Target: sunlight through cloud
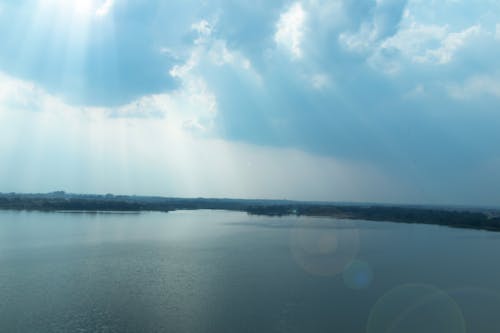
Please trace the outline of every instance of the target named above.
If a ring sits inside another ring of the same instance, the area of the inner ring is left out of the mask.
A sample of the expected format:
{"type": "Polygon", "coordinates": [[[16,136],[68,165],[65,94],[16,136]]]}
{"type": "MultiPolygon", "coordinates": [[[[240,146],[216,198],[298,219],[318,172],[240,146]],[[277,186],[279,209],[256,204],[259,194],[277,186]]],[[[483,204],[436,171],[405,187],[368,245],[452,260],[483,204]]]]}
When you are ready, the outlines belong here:
{"type": "Polygon", "coordinates": [[[80,18],[80,19],[85,18],[89,19],[93,16],[100,17],[106,16],[109,12],[114,4],[114,0],[75,0],[71,1],[61,0],[41,0],[42,6],[46,9],[51,9],[55,10],[62,11],[69,13],[80,18]]]}

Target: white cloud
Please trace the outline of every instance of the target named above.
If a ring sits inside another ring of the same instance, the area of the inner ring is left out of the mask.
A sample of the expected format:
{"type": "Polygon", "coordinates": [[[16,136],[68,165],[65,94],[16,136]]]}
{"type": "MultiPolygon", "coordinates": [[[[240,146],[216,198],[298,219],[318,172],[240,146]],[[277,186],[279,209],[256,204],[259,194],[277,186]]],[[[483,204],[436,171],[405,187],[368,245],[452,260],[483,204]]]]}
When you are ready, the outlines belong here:
{"type": "Polygon", "coordinates": [[[293,59],[300,59],[303,55],[303,51],[301,45],[304,37],[304,33],[306,17],[307,16],[301,4],[297,2],[290,7],[287,11],[281,14],[276,26],[276,31],[274,37],[275,43],[289,52],[293,59]]]}
{"type": "Polygon", "coordinates": [[[374,27],[373,23],[364,22],[361,26],[358,32],[354,33],[346,32],[341,33],[338,39],[340,44],[345,48],[350,51],[359,53],[371,51],[375,46],[377,41],[378,35],[377,31],[374,27]]]}
{"type": "Polygon", "coordinates": [[[459,32],[449,33],[442,39],[440,43],[440,47],[433,49],[426,49],[424,55],[416,58],[418,61],[427,62],[434,62],[440,64],[445,64],[451,61],[457,50],[464,46],[468,39],[478,35],[480,32],[480,27],[477,25],[475,25],[470,27],[459,32]]]}
{"type": "Polygon", "coordinates": [[[445,65],[453,61],[457,53],[466,46],[467,42],[481,33],[481,29],[478,24],[457,32],[450,32],[448,26],[430,25],[425,25],[413,23],[411,25],[402,28],[393,36],[373,45],[371,52],[367,60],[372,67],[389,74],[394,74],[399,72],[406,61],[418,64],[422,64],[445,65]]]}
{"type": "Polygon", "coordinates": [[[198,65],[199,59],[199,52],[197,52],[193,51],[187,61],[183,64],[176,65],[170,69],[169,73],[172,77],[181,79],[186,76],[198,65]]]}
{"type": "Polygon", "coordinates": [[[212,34],[214,26],[206,20],[203,19],[202,21],[196,22],[191,25],[191,29],[196,32],[198,33],[198,37],[195,41],[195,44],[201,44],[209,40],[209,39],[212,34]]]}
{"type": "MultiPolygon", "coordinates": [[[[125,105],[109,108],[101,108],[89,107],[79,108],[87,114],[104,114],[111,118],[146,119],[162,119],[171,129],[194,132],[198,134],[209,135],[213,134],[214,124],[217,114],[217,99],[207,84],[200,71],[200,67],[208,65],[223,66],[227,65],[242,70],[259,83],[260,78],[253,68],[249,60],[239,52],[230,50],[224,40],[216,39],[211,36],[214,26],[205,20],[192,24],[193,29],[201,35],[194,41],[190,55],[186,61],[171,68],[169,74],[180,81],[179,88],[171,92],[144,96],[125,105]],[[198,42],[203,38],[203,43],[198,42]]],[[[61,100],[47,93],[38,87],[31,83],[15,79],[0,73],[0,107],[7,108],[11,110],[23,110],[38,111],[50,109],[55,110],[65,110],[71,113],[78,109],[67,105],[61,100]]],[[[171,49],[160,49],[160,52],[171,53],[171,49]]]]}
{"type": "Polygon", "coordinates": [[[235,66],[237,68],[241,68],[252,73],[254,76],[258,77],[258,74],[255,72],[249,59],[245,57],[242,53],[229,49],[225,40],[217,39],[212,40],[209,46],[205,52],[207,53],[208,57],[212,63],[218,66],[229,65],[235,66]]]}
{"type": "Polygon", "coordinates": [[[208,88],[204,80],[191,74],[188,71],[178,75],[181,81],[181,85],[179,89],[168,93],[144,96],[137,100],[117,108],[104,109],[105,112],[114,117],[137,118],[164,118],[169,125],[178,129],[189,129],[197,132],[201,134],[208,134],[212,131],[215,118],[217,115],[217,102],[216,97],[208,88]]]}
{"type": "Polygon", "coordinates": [[[387,187],[390,182],[374,167],[360,163],[319,156],[294,149],[274,148],[231,142],[211,136],[194,136],[191,129],[200,126],[200,122],[186,115],[198,106],[210,109],[214,101],[208,96],[194,94],[185,86],[177,93],[148,96],[118,108],[81,108],[68,105],[29,83],[0,75],[0,158],[3,162],[0,166],[0,180],[5,191],[49,191],[60,188],[71,192],[126,193],[186,196],[235,197],[258,197],[327,200],[393,200],[396,192],[387,187]],[[140,114],[157,111],[163,113],[165,118],[143,117],[112,117],[117,113],[124,115],[140,114]],[[9,95],[16,92],[14,99],[9,95]]]}
{"type": "Polygon", "coordinates": [[[101,17],[106,16],[110,11],[114,4],[114,0],[106,0],[101,4],[100,8],[99,6],[95,12],[96,16],[101,17]]]}
{"type": "Polygon", "coordinates": [[[361,22],[358,31],[345,31],[339,34],[338,41],[343,47],[350,51],[358,53],[370,53],[380,44],[380,40],[391,34],[393,29],[396,28],[401,3],[406,0],[392,0],[388,1],[382,0],[376,0],[367,18],[361,22]]]}
{"type": "Polygon", "coordinates": [[[477,98],[485,96],[491,96],[496,98],[500,98],[500,78],[495,77],[488,75],[480,75],[468,79],[464,83],[460,84],[448,84],[446,87],[450,96],[456,99],[466,99],[477,98]]]}
{"type": "MultiPolygon", "coordinates": [[[[198,36],[194,41],[188,60],[184,64],[176,65],[168,72],[172,77],[192,82],[204,82],[203,77],[197,70],[206,65],[213,66],[231,66],[237,70],[243,69],[255,81],[261,83],[260,75],[255,71],[249,59],[241,52],[229,49],[225,40],[216,38],[211,34],[216,24],[212,24],[205,20],[200,21],[192,24],[192,29],[198,32],[198,36]]],[[[161,51],[171,55],[170,49],[161,48],[161,51]]]]}
{"type": "Polygon", "coordinates": [[[194,55],[183,64],[175,66],[169,73],[180,81],[180,88],[167,93],[147,95],[122,106],[106,108],[90,107],[72,107],[65,104],[62,100],[47,93],[32,83],[12,78],[0,72],[0,108],[23,111],[27,110],[41,112],[47,110],[74,112],[81,110],[87,114],[102,114],[116,118],[164,118],[171,128],[190,128],[202,134],[208,134],[212,129],[214,120],[217,115],[217,101],[215,96],[210,90],[204,80],[192,71],[198,61],[194,55]],[[197,124],[192,127],[188,124],[197,124]]]}
{"type": "Polygon", "coordinates": [[[209,55],[212,61],[217,65],[221,66],[225,64],[233,64],[238,56],[235,53],[230,51],[227,47],[226,42],[222,40],[214,41],[209,51],[209,55]]]}
{"type": "Polygon", "coordinates": [[[198,22],[192,24],[191,28],[195,31],[204,36],[210,36],[212,32],[213,28],[211,24],[206,20],[202,20],[198,22]]]}
{"type": "Polygon", "coordinates": [[[475,25],[458,32],[450,32],[448,26],[430,25],[425,25],[413,23],[411,25],[398,31],[395,35],[383,41],[376,52],[381,53],[389,51],[396,51],[405,57],[416,63],[423,63],[446,64],[452,60],[456,52],[471,38],[480,33],[480,27],[475,25]]]}
{"type": "MultiPolygon", "coordinates": [[[[378,19],[377,12],[370,18],[361,23],[360,28],[355,32],[346,31],[339,34],[338,42],[347,50],[365,55],[368,63],[373,67],[389,74],[398,73],[406,62],[425,64],[444,65],[453,61],[457,53],[472,40],[483,33],[480,23],[473,24],[465,28],[456,28],[440,20],[438,24],[434,24],[420,18],[414,17],[415,5],[405,8],[401,20],[397,26],[395,33],[389,33],[384,25],[384,19],[378,19]]],[[[377,8],[382,7],[382,1],[377,1],[377,8]]]]}
{"type": "Polygon", "coordinates": [[[322,73],[318,73],[311,76],[310,80],[313,87],[314,88],[318,90],[324,89],[326,87],[330,84],[330,79],[328,75],[322,73]]]}
{"type": "Polygon", "coordinates": [[[39,87],[32,83],[10,77],[0,72],[0,106],[2,109],[15,110],[30,110],[36,112],[49,108],[56,111],[63,108],[63,102],[53,96],[49,95],[39,87]]]}

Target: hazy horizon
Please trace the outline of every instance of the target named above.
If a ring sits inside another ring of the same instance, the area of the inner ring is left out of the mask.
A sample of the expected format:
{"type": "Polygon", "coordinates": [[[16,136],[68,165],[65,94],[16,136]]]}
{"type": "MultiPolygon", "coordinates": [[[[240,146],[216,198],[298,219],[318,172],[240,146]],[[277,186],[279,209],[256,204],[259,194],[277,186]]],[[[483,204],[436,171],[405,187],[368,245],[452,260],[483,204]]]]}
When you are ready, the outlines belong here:
{"type": "MultiPolygon", "coordinates": [[[[500,210],[500,205],[478,205],[435,203],[382,202],[372,201],[339,201],[317,200],[304,200],[284,198],[254,197],[239,197],[187,196],[170,196],[149,194],[145,193],[141,194],[135,193],[113,193],[107,192],[97,193],[75,192],[70,192],[63,190],[55,190],[47,192],[0,192],[0,195],[35,195],[48,196],[61,193],[71,196],[100,196],[104,197],[110,195],[114,197],[130,197],[153,198],[176,199],[184,199],[189,200],[194,199],[211,200],[215,200],[268,201],[272,202],[276,201],[304,203],[310,203],[312,204],[321,203],[337,205],[352,205],[357,206],[368,205],[394,207],[432,207],[444,209],[469,209],[473,211],[483,209],[500,210]]],[[[214,210],[212,209],[201,209],[204,210],[214,210]]]]}

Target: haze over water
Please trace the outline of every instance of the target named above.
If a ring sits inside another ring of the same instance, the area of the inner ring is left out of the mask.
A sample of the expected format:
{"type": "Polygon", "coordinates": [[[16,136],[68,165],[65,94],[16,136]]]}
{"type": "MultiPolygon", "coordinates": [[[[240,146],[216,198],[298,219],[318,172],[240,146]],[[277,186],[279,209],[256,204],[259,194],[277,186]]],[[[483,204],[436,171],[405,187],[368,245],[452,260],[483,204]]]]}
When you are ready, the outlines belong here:
{"type": "Polygon", "coordinates": [[[500,234],[482,231],[454,229],[435,226],[312,218],[283,217],[279,218],[249,216],[242,213],[211,211],[184,211],[163,213],[117,214],[10,212],[0,212],[0,332],[47,332],[136,332],[140,331],[201,332],[500,332],[500,280],[500,266],[494,255],[500,252],[500,234]]]}

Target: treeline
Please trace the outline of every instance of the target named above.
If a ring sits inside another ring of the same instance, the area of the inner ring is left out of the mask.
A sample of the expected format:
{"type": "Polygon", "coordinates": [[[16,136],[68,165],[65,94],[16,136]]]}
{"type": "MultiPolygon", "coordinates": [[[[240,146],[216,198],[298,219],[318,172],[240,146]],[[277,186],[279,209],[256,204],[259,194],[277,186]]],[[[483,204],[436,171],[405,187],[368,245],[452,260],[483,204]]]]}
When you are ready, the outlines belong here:
{"type": "Polygon", "coordinates": [[[174,198],[131,196],[97,195],[89,195],[67,194],[63,192],[55,192],[46,194],[18,194],[14,193],[4,194],[0,194],[0,209],[25,210],[52,211],[62,210],[63,211],[161,211],[166,212],[176,210],[185,210],[214,209],[244,211],[251,205],[260,205],[264,202],[268,203],[279,203],[276,201],[225,199],[185,198],[174,198]]]}
{"type": "Polygon", "coordinates": [[[283,216],[292,214],[299,216],[334,217],[338,218],[370,220],[373,221],[382,221],[444,225],[456,227],[495,230],[500,231],[500,217],[492,217],[482,212],[475,212],[463,210],[433,209],[396,206],[350,206],[328,205],[316,205],[298,204],[296,205],[274,206],[255,206],[249,207],[247,211],[251,214],[262,215],[283,216]]]}
{"type": "Polygon", "coordinates": [[[134,196],[92,195],[67,194],[63,192],[55,192],[46,194],[0,194],[0,209],[21,210],[56,211],[160,211],[165,212],[177,210],[190,210],[207,209],[241,211],[253,215],[284,216],[289,215],[327,217],[380,221],[385,221],[409,223],[420,223],[442,225],[456,227],[482,229],[500,231],[500,218],[498,213],[492,214],[481,211],[399,206],[365,205],[348,205],[276,200],[211,199],[201,198],[173,198],[134,196]]]}

